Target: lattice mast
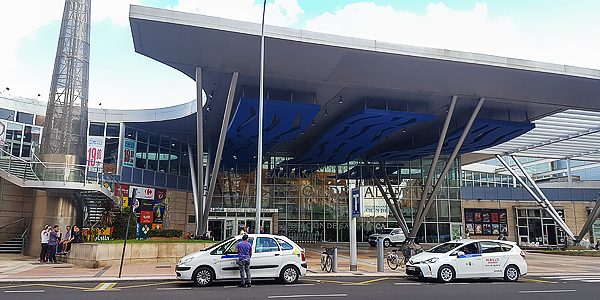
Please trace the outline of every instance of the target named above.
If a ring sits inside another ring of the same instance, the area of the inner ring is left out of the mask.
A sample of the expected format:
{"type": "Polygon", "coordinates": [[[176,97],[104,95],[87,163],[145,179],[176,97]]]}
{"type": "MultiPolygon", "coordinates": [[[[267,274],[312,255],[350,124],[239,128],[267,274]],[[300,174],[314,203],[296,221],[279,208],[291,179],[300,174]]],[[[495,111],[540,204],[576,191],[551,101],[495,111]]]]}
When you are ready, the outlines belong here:
{"type": "Polygon", "coordinates": [[[88,113],[88,96],[89,74],[91,5],[91,0],[65,0],[63,15],[55,60],[43,134],[42,149],[42,154],[56,154],[73,155],[77,157],[78,162],[82,163],[86,156],[88,113]]]}

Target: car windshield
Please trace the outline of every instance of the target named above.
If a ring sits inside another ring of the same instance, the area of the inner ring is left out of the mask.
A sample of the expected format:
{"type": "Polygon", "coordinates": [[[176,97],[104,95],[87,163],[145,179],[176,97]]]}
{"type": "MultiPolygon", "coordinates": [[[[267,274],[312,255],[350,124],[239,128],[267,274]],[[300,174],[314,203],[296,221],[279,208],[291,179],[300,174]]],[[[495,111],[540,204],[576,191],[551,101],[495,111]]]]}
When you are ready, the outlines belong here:
{"type": "Polygon", "coordinates": [[[384,229],[380,231],[379,234],[390,234],[392,231],[392,229],[384,229]]]}
{"type": "Polygon", "coordinates": [[[450,242],[449,242],[437,246],[431,249],[427,250],[427,252],[436,253],[445,253],[450,251],[462,245],[462,243],[450,242]]]}
{"type": "Polygon", "coordinates": [[[228,238],[230,239],[227,239],[218,243],[216,243],[212,245],[211,246],[200,250],[201,251],[206,251],[211,250],[223,244],[224,243],[230,242],[233,238],[228,238]]]}

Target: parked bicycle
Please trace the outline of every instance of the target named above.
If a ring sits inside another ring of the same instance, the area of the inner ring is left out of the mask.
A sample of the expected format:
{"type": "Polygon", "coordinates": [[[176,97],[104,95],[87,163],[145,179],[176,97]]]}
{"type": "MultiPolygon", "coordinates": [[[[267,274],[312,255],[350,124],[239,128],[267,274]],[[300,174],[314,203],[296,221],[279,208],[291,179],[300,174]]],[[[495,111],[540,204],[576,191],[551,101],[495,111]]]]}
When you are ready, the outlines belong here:
{"type": "Polygon", "coordinates": [[[400,266],[400,267],[404,268],[406,265],[406,261],[404,256],[400,257],[399,257],[397,253],[398,249],[395,249],[390,252],[387,253],[387,263],[390,269],[395,270],[400,266]]]}
{"type": "Polygon", "coordinates": [[[321,256],[321,270],[323,270],[329,273],[332,271],[333,261],[334,248],[329,248],[321,246],[325,249],[322,253],[321,256]]]}

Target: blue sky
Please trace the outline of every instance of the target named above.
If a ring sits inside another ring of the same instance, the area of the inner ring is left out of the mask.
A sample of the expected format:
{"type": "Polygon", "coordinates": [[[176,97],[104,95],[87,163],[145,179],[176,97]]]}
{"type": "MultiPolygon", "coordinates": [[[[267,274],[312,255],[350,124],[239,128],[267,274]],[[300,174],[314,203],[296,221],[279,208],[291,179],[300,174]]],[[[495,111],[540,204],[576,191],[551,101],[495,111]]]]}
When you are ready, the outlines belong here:
{"type": "MultiPolygon", "coordinates": [[[[405,44],[472,52],[590,68],[600,70],[600,0],[582,0],[564,1],[554,0],[520,0],[478,1],[456,0],[450,1],[390,0],[359,1],[355,0],[267,0],[267,24],[405,44]]],[[[92,0],[92,26],[90,72],[89,106],[116,109],[148,108],[169,106],[187,102],[195,98],[195,83],[179,72],[134,52],[128,20],[129,3],[160,8],[172,9],[260,23],[262,1],[240,0],[92,0]]],[[[9,95],[25,97],[46,100],[48,96],[64,0],[34,0],[30,1],[0,1],[0,29],[3,34],[0,44],[0,90],[10,86],[9,95]]]]}

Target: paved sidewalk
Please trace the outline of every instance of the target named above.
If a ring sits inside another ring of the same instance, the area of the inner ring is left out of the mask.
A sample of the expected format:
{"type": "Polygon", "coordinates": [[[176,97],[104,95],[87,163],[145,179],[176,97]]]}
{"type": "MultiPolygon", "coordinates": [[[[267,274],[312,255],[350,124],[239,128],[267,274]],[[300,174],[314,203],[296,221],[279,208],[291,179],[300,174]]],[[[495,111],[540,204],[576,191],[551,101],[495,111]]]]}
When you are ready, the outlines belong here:
{"type": "MultiPolygon", "coordinates": [[[[121,278],[118,278],[119,266],[115,266],[96,269],[88,269],[64,263],[54,264],[43,264],[38,262],[36,258],[26,256],[10,254],[0,254],[0,283],[13,282],[91,282],[126,281],[175,280],[175,263],[159,263],[132,265],[124,265],[121,278]]],[[[328,244],[328,247],[338,246],[338,273],[330,273],[320,270],[320,254],[323,250],[320,244],[304,244],[300,246],[305,247],[308,267],[307,277],[343,276],[390,277],[406,276],[403,267],[392,271],[386,264],[383,272],[377,272],[376,257],[376,248],[363,245],[358,246],[358,271],[349,271],[349,249],[347,244],[328,244]]],[[[595,257],[565,256],[527,252],[526,257],[529,268],[529,275],[538,276],[565,275],[600,275],[600,260],[595,257]]]]}

